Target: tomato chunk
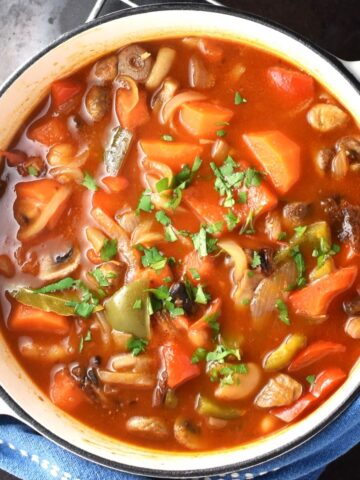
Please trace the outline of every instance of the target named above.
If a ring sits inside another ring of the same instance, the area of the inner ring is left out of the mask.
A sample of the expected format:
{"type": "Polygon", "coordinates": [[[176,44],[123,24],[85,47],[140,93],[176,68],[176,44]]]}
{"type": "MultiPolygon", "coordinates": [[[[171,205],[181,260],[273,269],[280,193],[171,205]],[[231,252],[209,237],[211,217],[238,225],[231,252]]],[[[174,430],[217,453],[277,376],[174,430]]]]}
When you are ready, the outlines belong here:
{"type": "Polygon", "coordinates": [[[53,102],[55,108],[58,108],[73,98],[81,92],[83,88],[81,83],[75,80],[71,79],[64,79],[53,82],[51,86],[51,94],[53,102]]]}
{"type": "Polygon", "coordinates": [[[62,409],[67,411],[71,411],[75,409],[82,403],[86,400],[85,394],[76,383],[75,381],[66,370],[61,370],[55,374],[52,380],[50,387],[50,397],[53,403],[62,409]]]}
{"type": "Polygon", "coordinates": [[[199,366],[191,363],[191,357],[182,346],[174,342],[168,342],[161,349],[168,377],[167,383],[170,388],[174,388],[200,375],[200,370],[199,366]]]}
{"type": "Polygon", "coordinates": [[[285,99],[294,102],[300,103],[313,98],[315,93],[315,88],[314,81],[312,77],[304,73],[286,68],[280,67],[270,67],[267,71],[267,77],[271,86],[273,86],[279,94],[282,94],[285,99]]]}
{"type": "Polygon", "coordinates": [[[310,345],[297,355],[288,368],[289,371],[295,371],[308,366],[319,360],[332,353],[342,353],[346,351],[346,347],[343,345],[338,343],[327,341],[317,341],[310,345]]]}

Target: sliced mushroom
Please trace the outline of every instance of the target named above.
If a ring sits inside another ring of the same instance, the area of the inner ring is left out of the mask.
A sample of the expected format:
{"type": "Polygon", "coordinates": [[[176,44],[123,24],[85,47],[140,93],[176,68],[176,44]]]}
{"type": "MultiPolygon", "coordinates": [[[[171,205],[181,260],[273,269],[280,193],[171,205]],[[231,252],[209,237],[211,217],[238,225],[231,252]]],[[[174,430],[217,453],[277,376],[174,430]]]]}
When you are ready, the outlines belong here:
{"type": "Polygon", "coordinates": [[[332,160],[335,154],[334,150],[330,148],[323,148],[318,151],[318,152],[315,158],[315,162],[318,168],[321,172],[325,172],[329,170],[331,165],[332,160]]]}
{"type": "Polygon", "coordinates": [[[275,377],[270,379],[257,396],[254,403],[259,407],[264,408],[278,407],[283,406],[290,405],[300,397],[302,393],[302,385],[287,374],[280,374],[275,377]]]}
{"type": "Polygon", "coordinates": [[[140,83],[145,83],[150,73],[153,61],[150,54],[145,49],[138,45],[131,45],[124,48],[119,52],[118,57],[118,71],[119,75],[123,75],[128,76],[132,78],[136,81],[140,83]]]}
{"type": "Polygon", "coordinates": [[[186,314],[190,315],[194,313],[196,309],[196,306],[194,301],[189,295],[187,288],[183,282],[177,282],[170,286],[169,292],[172,299],[176,307],[180,307],[183,308],[186,314]]]}
{"type": "Polygon", "coordinates": [[[261,380],[262,376],[262,372],[260,367],[254,363],[247,363],[247,373],[245,374],[236,373],[232,375],[233,380],[233,384],[220,384],[215,391],[215,397],[224,400],[241,400],[246,398],[255,393],[255,392],[259,387],[261,380]]]}
{"type": "Polygon", "coordinates": [[[154,111],[159,112],[162,107],[169,101],[172,99],[179,88],[179,82],[171,78],[166,78],[163,83],[160,89],[155,92],[151,99],[151,104],[150,102],[151,107],[154,111]]]}
{"type": "Polygon", "coordinates": [[[42,281],[51,281],[68,276],[76,270],[80,263],[81,256],[79,248],[76,246],[69,245],[64,248],[64,250],[55,254],[49,253],[39,256],[39,273],[38,278],[42,281]]]}
{"type": "Polygon", "coordinates": [[[265,221],[265,232],[271,240],[276,241],[278,241],[282,231],[281,217],[280,212],[276,210],[276,211],[269,212],[266,216],[265,221]]]}
{"type": "Polygon", "coordinates": [[[360,316],[353,316],[355,317],[350,317],[347,321],[345,325],[345,331],[347,335],[354,339],[360,339],[360,316]]]}
{"type": "Polygon", "coordinates": [[[176,440],[183,446],[191,450],[197,450],[202,448],[204,444],[204,440],[202,434],[200,426],[191,420],[184,417],[179,417],[175,420],[174,427],[174,435],[176,440]]]}
{"type": "Polygon", "coordinates": [[[345,151],[350,161],[359,161],[360,159],[360,136],[347,136],[339,139],[336,143],[336,147],[337,151],[345,151]]]}
{"type": "Polygon", "coordinates": [[[334,129],[339,128],[345,126],[349,119],[348,114],[335,105],[323,103],[318,103],[311,108],[308,112],[307,117],[309,124],[315,129],[321,132],[328,132],[334,129]]]}
{"type": "Polygon", "coordinates": [[[112,82],[116,77],[118,73],[117,65],[118,59],[116,55],[112,55],[102,59],[96,62],[94,72],[96,77],[100,80],[106,82],[112,82]]]}
{"type": "Polygon", "coordinates": [[[196,55],[192,55],[189,62],[189,82],[191,87],[196,88],[205,89],[212,88],[215,84],[215,78],[213,74],[208,71],[202,59],[201,59],[196,55]]]}
{"type": "Polygon", "coordinates": [[[101,120],[105,115],[109,109],[110,103],[110,94],[108,88],[103,86],[93,85],[87,93],[85,101],[86,109],[92,120],[96,122],[101,120]]]}
{"type": "Polygon", "coordinates": [[[357,296],[350,300],[348,300],[343,302],[343,309],[346,314],[350,316],[351,315],[356,315],[360,314],[360,296],[357,296]]]}
{"type": "Polygon", "coordinates": [[[156,381],[155,376],[148,373],[130,372],[115,372],[104,370],[98,370],[98,376],[101,382],[105,383],[114,384],[125,385],[133,387],[144,388],[151,388],[155,386],[156,381]]]}
{"type": "Polygon", "coordinates": [[[170,434],[169,428],[164,420],[158,417],[135,416],[128,419],[126,423],[126,428],[129,432],[134,433],[143,437],[150,439],[162,440],[168,438],[170,434]]]}
{"type": "Polygon", "coordinates": [[[342,180],[347,174],[349,170],[349,161],[345,151],[344,150],[340,150],[340,151],[336,153],[332,160],[331,165],[331,174],[334,179],[338,180],[342,180]]]}
{"type": "Polygon", "coordinates": [[[310,208],[310,204],[306,202],[292,202],[286,204],[283,209],[283,215],[284,219],[291,227],[298,226],[302,223],[308,215],[310,208]]]}

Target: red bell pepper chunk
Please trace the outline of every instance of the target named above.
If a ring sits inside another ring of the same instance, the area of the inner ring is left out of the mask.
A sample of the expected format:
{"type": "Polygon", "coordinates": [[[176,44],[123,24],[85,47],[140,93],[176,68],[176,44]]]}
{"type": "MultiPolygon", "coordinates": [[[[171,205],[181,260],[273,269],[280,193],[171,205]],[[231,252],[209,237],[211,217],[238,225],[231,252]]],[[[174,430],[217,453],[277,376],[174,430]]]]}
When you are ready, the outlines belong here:
{"type": "Polygon", "coordinates": [[[309,365],[332,353],[341,353],[346,351],[346,347],[343,345],[338,343],[327,341],[321,341],[321,340],[311,344],[297,355],[288,368],[289,371],[295,371],[305,367],[309,365]]]}
{"type": "Polygon", "coordinates": [[[175,342],[169,342],[162,347],[161,351],[168,377],[167,383],[170,388],[175,388],[187,381],[188,381],[200,375],[200,370],[199,366],[191,363],[191,357],[182,346],[175,342]]]}
{"type": "Polygon", "coordinates": [[[307,74],[281,67],[270,67],[267,71],[267,75],[269,82],[277,91],[280,94],[288,101],[293,102],[300,103],[313,98],[315,91],[313,78],[307,74]]]}
{"type": "Polygon", "coordinates": [[[311,407],[317,400],[311,393],[307,393],[298,400],[293,404],[289,406],[281,407],[270,410],[270,414],[271,414],[282,420],[287,423],[291,422],[301,414],[311,407]]]}
{"type": "Polygon", "coordinates": [[[327,396],[341,384],[345,380],[347,376],[344,371],[337,367],[327,369],[318,374],[310,390],[312,395],[317,398],[322,398],[327,396]]]}
{"type": "Polygon", "coordinates": [[[53,102],[54,107],[58,108],[62,105],[67,102],[81,92],[83,87],[81,83],[77,81],[70,79],[64,79],[53,82],[51,86],[51,94],[53,102]]]}

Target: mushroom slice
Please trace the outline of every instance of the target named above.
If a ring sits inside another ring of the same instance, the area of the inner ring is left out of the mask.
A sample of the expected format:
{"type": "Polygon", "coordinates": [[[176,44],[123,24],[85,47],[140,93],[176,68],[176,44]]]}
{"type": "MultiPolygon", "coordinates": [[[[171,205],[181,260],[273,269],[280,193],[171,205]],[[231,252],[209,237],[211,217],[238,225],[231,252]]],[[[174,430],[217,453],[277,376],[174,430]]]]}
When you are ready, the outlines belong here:
{"type": "Polygon", "coordinates": [[[292,227],[300,225],[306,218],[309,214],[310,210],[310,204],[307,202],[292,202],[286,204],[283,209],[283,215],[284,219],[288,225],[288,226],[292,227]]]}
{"type": "Polygon", "coordinates": [[[126,423],[126,427],[129,432],[134,433],[146,438],[160,440],[168,438],[170,434],[169,428],[168,427],[164,420],[158,417],[135,416],[128,419],[126,423]]]}
{"type": "Polygon", "coordinates": [[[118,72],[117,69],[117,65],[118,59],[116,55],[111,55],[100,60],[96,62],[94,72],[96,77],[100,80],[105,82],[107,81],[112,82],[116,77],[118,72]]]}
{"type": "Polygon", "coordinates": [[[152,65],[152,59],[150,54],[145,49],[138,45],[129,45],[121,50],[118,55],[118,71],[119,75],[124,75],[128,76],[132,78],[136,81],[140,83],[145,83],[150,73],[152,65]]]}
{"type": "Polygon", "coordinates": [[[315,129],[321,132],[328,132],[337,128],[345,126],[349,119],[348,114],[335,105],[323,103],[318,103],[309,110],[307,115],[307,119],[310,125],[315,129]]]}
{"type": "Polygon", "coordinates": [[[354,339],[360,339],[360,317],[358,316],[353,316],[355,317],[350,317],[347,321],[345,325],[345,331],[347,335],[354,339]]]}
{"type": "Polygon", "coordinates": [[[179,417],[175,420],[174,427],[174,435],[176,440],[183,446],[191,450],[195,450],[203,448],[203,441],[201,429],[197,424],[190,420],[184,417],[179,417]]]}
{"type": "Polygon", "coordinates": [[[270,379],[257,396],[255,400],[256,405],[261,408],[267,408],[284,406],[289,405],[296,401],[302,395],[302,385],[287,374],[280,374],[275,377],[270,379]]]}
{"type": "Polygon", "coordinates": [[[38,278],[42,281],[51,281],[68,276],[77,269],[80,263],[81,256],[79,248],[76,246],[68,245],[63,251],[56,254],[48,253],[39,257],[39,273],[38,278]]]}
{"type": "MultiPolygon", "coordinates": [[[[246,398],[253,394],[259,388],[262,376],[262,372],[260,367],[254,363],[247,363],[247,373],[244,374],[236,373],[232,375],[233,384],[220,383],[220,384],[215,391],[215,397],[222,400],[232,401],[233,400],[241,400],[246,398]]],[[[220,364],[220,368],[224,366],[225,364],[220,364]]]]}
{"type": "Polygon", "coordinates": [[[87,94],[85,100],[86,109],[88,113],[93,121],[100,121],[104,117],[108,110],[110,105],[110,96],[108,88],[103,86],[93,85],[90,89],[87,94]]]}

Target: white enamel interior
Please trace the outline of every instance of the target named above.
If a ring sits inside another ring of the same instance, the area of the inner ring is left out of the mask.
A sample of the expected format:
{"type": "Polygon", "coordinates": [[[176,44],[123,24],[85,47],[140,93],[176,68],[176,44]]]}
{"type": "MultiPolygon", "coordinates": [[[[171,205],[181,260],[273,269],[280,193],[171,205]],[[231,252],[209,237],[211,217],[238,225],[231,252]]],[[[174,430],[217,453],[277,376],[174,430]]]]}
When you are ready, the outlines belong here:
{"type": "MultiPolygon", "coordinates": [[[[321,81],[352,113],[356,119],[360,121],[360,96],[349,81],[327,61],[298,41],[278,31],[250,20],[212,12],[199,12],[188,10],[151,12],[113,20],[76,35],[47,53],[21,74],[0,99],[0,149],[6,148],[21,123],[48,91],[48,86],[54,79],[67,75],[105,53],[128,43],[155,38],[179,35],[207,34],[222,38],[230,38],[257,44],[295,62],[321,81]]],[[[13,358],[4,340],[0,337],[0,364],[7,367],[1,369],[0,380],[2,386],[24,411],[60,438],[77,447],[103,458],[126,465],[159,470],[179,473],[192,470],[195,477],[197,471],[210,468],[223,467],[236,463],[249,461],[272,453],[293,442],[296,438],[305,436],[339,409],[346,399],[352,395],[360,383],[360,363],[355,367],[346,383],[324,404],[313,413],[297,424],[256,442],[231,450],[210,453],[166,454],[147,450],[121,443],[100,434],[79,423],[54,407],[38,390],[13,358]]]]}

